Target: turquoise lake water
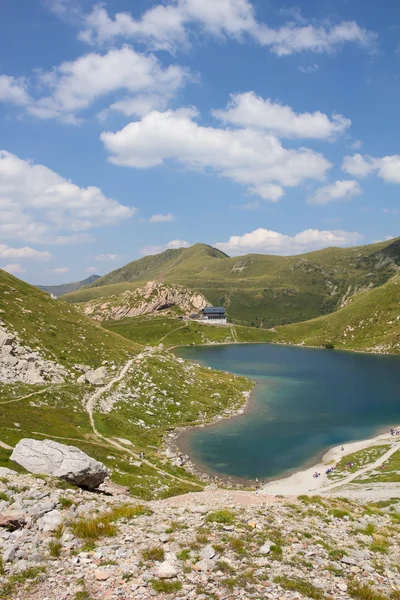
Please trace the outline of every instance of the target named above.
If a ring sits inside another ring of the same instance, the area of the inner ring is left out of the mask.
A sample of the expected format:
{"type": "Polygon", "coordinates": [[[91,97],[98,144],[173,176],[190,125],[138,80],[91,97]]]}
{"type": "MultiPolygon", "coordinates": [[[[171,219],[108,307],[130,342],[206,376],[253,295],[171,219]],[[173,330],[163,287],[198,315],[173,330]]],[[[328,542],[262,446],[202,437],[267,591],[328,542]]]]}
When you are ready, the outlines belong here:
{"type": "Polygon", "coordinates": [[[176,351],[176,355],[214,368],[248,376],[257,382],[248,411],[242,416],[202,429],[196,429],[187,434],[186,442],[190,455],[209,469],[220,474],[237,477],[269,479],[284,475],[317,459],[330,447],[371,437],[400,423],[400,356],[369,355],[336,351],[257,344],[208,347],[182,348],[176,351]]]}

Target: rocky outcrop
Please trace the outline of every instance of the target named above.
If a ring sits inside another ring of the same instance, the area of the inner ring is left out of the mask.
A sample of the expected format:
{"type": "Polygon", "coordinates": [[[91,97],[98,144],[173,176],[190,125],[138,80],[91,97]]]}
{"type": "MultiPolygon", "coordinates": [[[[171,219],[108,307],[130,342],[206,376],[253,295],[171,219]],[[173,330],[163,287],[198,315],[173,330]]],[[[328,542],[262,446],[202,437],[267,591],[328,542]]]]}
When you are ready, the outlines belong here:
{"type": "Polygon", "coordinates": [[[58,477],[70,483],[90,489],[96,489],[104,481],[108,474],[108,471],[104,464],[95,460],[76,447],[72,446],[68,446],[49,440],[38,440],[26,438],[21,440],[15,447],[10,459],[15,461],[31,473],[38,474],[45,474],[58,477]]]}
{"type": "Polygon", "coordinates": [[[119,295],[112,296],[105,302],[101,300],[94,300],[86,304],[83,308],[83,313],[97,321],[112,320],[117,320],[149,314],[167,310],[172,307],[177,307],[184,313],[197,312],[209,304],[204,296],[185,287],[150,281],[142,288],[130,291],[129,290],[119,295]]]}
{"type": "Polygon", "coordinates": [[[16,335],[7,330],[4,322],[0,320],[0,383],[6,383],[21,382],[29,384],[58,383],[63,383],[68,374],[65,368],[53,361],[44,359],[40,352],[22,344],[21,339],[16,335]]]}

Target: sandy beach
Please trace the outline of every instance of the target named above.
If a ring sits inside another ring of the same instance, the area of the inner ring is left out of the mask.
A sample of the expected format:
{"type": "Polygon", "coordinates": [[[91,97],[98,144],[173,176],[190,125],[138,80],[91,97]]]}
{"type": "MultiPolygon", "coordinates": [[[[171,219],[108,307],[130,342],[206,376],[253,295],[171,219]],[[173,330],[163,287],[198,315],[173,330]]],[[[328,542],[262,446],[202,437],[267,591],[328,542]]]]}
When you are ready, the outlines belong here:
{"type": "Polygon", "coordinates": [[[259,494],[292,496],[306,494],[319,494],[330,493],[337,489],[347,485],[364,473],[376,468],[385,462],[400,446],[400,441],[399,437],[393,436],[389,432],[370,439],[350,443],[338,446],[331,449],[324,455],[320,462],[305,470],[299,471],[288,477],[267,483],[259,492],[259,494]],[[376,461],[359,470],[354,473],[350,473],[339,481],[333,481],[329,479],[325,472],[328,466],[336,465],[343,457],[358,451],[382,444],[390,444],[391,448],[382,456],[376,461]],[[316,472],[322,473],[320,477],[314,479],[313,474],[316,472]]]}

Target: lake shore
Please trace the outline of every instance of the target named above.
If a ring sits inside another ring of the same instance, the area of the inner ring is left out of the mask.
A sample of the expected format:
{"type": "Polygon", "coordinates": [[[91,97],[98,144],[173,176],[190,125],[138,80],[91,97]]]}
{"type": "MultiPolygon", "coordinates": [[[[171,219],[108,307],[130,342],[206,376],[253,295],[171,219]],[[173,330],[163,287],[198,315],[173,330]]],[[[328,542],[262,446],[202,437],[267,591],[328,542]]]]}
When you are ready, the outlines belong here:
{"type": "MultiPolygon", "coordinates": [[[[334,447],[327,451],[319,462],[311,467],[297,472],[287,477],[268,482],[258,493],[269,495],[275,495],[292,496],[306,494],[322,494],[330,492],[347,484],[361,475],[363,470],[358,471],[339,481],[335,481],[329,478],[325,471],[329,466],[333,466],[339,462],[343,457],[368,448],[385,443],[393,443],[397,438],[392,436],[389,431],[368,439],[352,442],[334,447]],[[321,473],[320,477],[314,479],[313,474],[316,472],[321,473]]],[[[382,464],[382,460],[377,460],[376,465],[382,464]]]]}

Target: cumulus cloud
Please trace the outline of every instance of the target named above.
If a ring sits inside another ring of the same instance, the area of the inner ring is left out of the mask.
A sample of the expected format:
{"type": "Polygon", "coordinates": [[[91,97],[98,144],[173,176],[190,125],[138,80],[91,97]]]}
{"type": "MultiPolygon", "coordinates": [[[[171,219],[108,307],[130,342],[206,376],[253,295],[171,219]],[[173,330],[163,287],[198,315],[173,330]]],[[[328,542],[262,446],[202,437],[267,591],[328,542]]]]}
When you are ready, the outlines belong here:
{"type": "Polygon", "coordinates": [[[26,83],[24,79],[20,78],[16,78],[12,76],[0,75],[0,101],[20,105],[27,105],[31,100],[26,88],[26,83]]]}
{"type": "Polygon", "coordinates": [[[362,191],[358,182],[354,180],[338,180],[333,183],[319,188],[318,188],[312,196],[308,198],[307,202],[310,204],[327,204],[330,202],[338,200],[348,200],[355,196],[360,195],[362,191]]]}
{"type": "Polygon", "coordinates": [[[85,269],[85,270],[87,273],[91,273],[94,274],[98,272],[98,267],[94,266],[90,266],[85,269]]]}
{"type": "Polygon", "coordinates": [[[17,239],[37,243],[53,243],[60,244],[77,243],[91,239],[90,234],[82,233],[92,228],[112,224],[134,215],[135,209],[122,205],[115,200],[106,197],[99,188],[92,186],[82,188],[42,165],[32,163],[6,151],[0,151],[0,237],[4,239],[17,239]]]}
{"type": "Polygon", "coordinates": [[[17,275],[25,273],[26,271],[20,264],[16,263],[11,263],[1,267],[1,268],[9,273],[13,275],[17,275]]]}
{"type": "Polygon", "coordinates": [[[149,223],[157,223],[170,222],[175,220],[176,218],[173,214],[169,213],[164,215],[162,214],[156,214],[152,215],[149,219],[149,223]]]}
{"type": "Polygon", "coordinates": [[[351,121],[341,115],[334,114],[331,119],[325,114],[318,111],[313,113],[297,113],[289,106],[274,102],[270,98],[264,99],[258,96],[253,91],[239,94],[232,94],[226,110],[213,110],[213,116],[225,123],[229,123],[237,126],[253,128],[268,131],[280,137],[299,138],[315,138],[320,139],[333,138],[342,133],[351,126],[351,121]]]}
{"type": "Polygon", "coordinates": [[[164,245],[151,245],[145,246],[140,249],[140,256],[144,256],[157,254],[169,249],[173,249],[186,248],[190,246],[189,242],[182,240],[176,239],[171,241],[164,245]]]}
{"type": "Polygon", "coordinates": [[[233,181],[248,186],[250,192],[258,195],[266,200],[277,201],[283,194],[283,186],[296,186],[308,179],[323,180],[331,164],[320,154],[306,148],[286,150],[276,137],[257,130],[243,129],[234,130],[200,126],[195,120],[199,113],[194,109],[182,109],[175,111],[170,110],[165,112],[154,111],[145,116],[142,120],[130,123],[119,132],[103,132],[100,137],[111,155],[109,160],[116,165],[138,168],[148,168],[175,162],[189,169],[206,170],[217,173],[233,181]]]}
{"type": "Polygon", "coordinates": [[[15,248],[8,246],[4,244],[0,244],[0,259],[17,259],[21,260],[32,259],[36,260],[45,261],[50,260],[53,256],[48,252],[41,252],[26,246],[21,248],[15,248]]]}
{"type": "Polygon", "coordinates": [[[155,56],[138,53],[127,45],[122,48],[110,50],[104,54],[90,53],[80,57],[74,61],[67,61],[40,76],[41,85],[49,89],[51,93],[28,105],[27,111],[39,118],[46,119],[57,118],[69,123],[79,123],[80,119],[75,114],[86,109],[101,97],[123,91],[127,97],[111,104],[110,109],[120,111],[126,114],[142,114],[147,101],[153,107],[162,108],[170,98],[185,83],[189,76],[188,70],[174,64],[163,68],[155,56]]]}
{"type": "Polygon", "coordinates": [[[68,273],[70,270],[70,268],[66,267],[57,267],[53,269],[49,269],[48,272],[56,274],[61,274],[68,273]]]}
{"type": "Polygon", "coordinates": [[[284,255],[297,254],[319,249],[330,246],[346,246],[351,245],[359,241],[363,236],[356,232],[348,232],[339,230],[335,231],[324,231],[313,229],[305,230],[293,236],[286,235],[281,233],[261,228],[252,231],[241,236],[231,236],[227,242],[218,242],[215,244],[217,248],[230,255],[237,255],[250,253],[277,254],[284,255]]]}
{"type": "Polygon", "coordinates": [[[364,177],[372,173],[375,173],[386,182],[396,183],[400,183],[400,155],[396,155],[386,156],[382,158],[375,158],[368,155],[354,154],[356,155],[344,157],[342,168],[344,171],[356,177],[364,177]]]}
{"type": "Polygon", "coordinates": [[[317,25],[304,20],[288,21],[282,26],[274,28],[264,23],[257,21],[253,4],[248,0],[173,0],[166,4],[153,6],[136,19],[129,13],[120,13],[110,16],[105,8],[99,5],[95,6],[90,14],[84,16],[84,25],[79,37],[83,41],[92,44],[112,43],[117,39],[134,39],[146,44],[151,48],[173,52],[177,47],[188,46],[190,42],[190,33],[194,26],[196,33],[201,32],[221,39],[230,38],[240,41],[246,38],[251,39],[260,45],[268,47],[274,53],[281,56],[307,51],[319,53],[331,53],[346,43],[355,43],[368,48],[373,48],[376,42],[376,36],[353,21],[344,21],[336,25],[327,24],[317,25]]]}
{"type": "Polygon", "coordinates": [[[102,254],[97,256],[94,258],[98,261],[109,262],[114,262],[120,260],[121,256],[117,254],[102,254]]]}

